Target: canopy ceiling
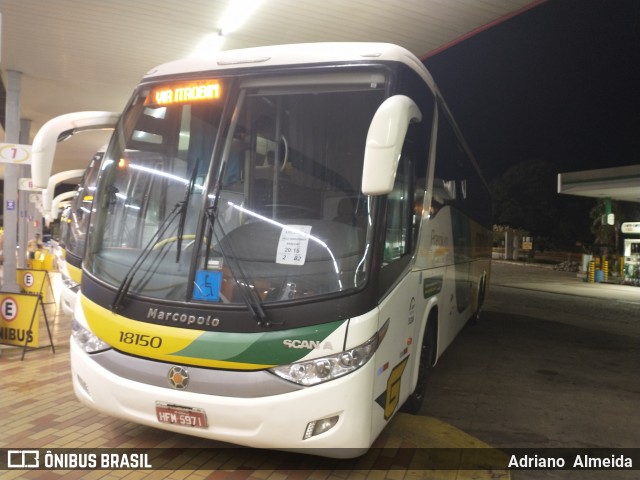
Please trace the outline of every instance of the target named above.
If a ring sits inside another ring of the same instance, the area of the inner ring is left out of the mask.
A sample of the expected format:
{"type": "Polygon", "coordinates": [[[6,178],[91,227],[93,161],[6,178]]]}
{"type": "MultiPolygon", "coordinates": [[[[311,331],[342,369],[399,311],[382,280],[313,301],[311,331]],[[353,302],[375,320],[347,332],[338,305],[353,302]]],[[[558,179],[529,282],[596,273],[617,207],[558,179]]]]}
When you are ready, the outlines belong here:
{"type": "MultiPolygon", "coordinates": [[[[144,73],[158,64],[192,55],[205,39],[221,42],[219,48],[224,50],[262,45],[327,41],[371,41],[396,43],[421,56],[443,48],[497,22],[538,4],[541,0],[334,0],[312,1],[288,0],[263,0],[236,31],[224,32],[233,26],[223,18],[229,8],[243,3],[239,0],[190,0],[182,2],[165,0],[0,0],[1,28],[1,49],[0,66],[5,87],[9,70],[20,71],[21,117],[30,121],[29,144],[43,123],[60,114],[84,110],[121,111],[133,89],[144,73]]],[[[107,141],[109,132],[81,133],[59,146],[54,162],[53,173],[85,166],[95,151],[107,141]]]]}

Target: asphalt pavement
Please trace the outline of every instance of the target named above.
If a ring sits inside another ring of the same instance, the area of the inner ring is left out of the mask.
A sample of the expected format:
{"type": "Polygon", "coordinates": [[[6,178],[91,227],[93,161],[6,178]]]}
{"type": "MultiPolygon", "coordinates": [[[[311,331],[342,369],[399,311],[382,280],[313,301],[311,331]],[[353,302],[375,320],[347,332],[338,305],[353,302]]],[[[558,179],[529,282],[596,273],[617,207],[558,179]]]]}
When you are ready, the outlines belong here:
{"type": "MultiPolygon", "coordinates": [[[[574,274],[538,266],[493,262],[490,292],[480,322],[467,326],[440,359],[431,376],[429,392],[421,414],[439,419],[494,447],[503,448],[639,448],[640,441],[640,287],[588,284],[574,274]]],[[[511,472],[515,480],[527,478],[638,478],[637,472],[587,472],[538,471],[534,472],[511,472]]]]}

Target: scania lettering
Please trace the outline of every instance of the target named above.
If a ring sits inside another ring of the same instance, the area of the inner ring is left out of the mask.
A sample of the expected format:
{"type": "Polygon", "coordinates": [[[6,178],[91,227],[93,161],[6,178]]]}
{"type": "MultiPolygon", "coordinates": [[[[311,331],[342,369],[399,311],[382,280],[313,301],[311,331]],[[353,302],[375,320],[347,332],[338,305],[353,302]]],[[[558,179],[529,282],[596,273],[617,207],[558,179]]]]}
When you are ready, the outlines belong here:
{"type": "Polygon", "coordinates": [[[426,393],[428,372],[467,321],[481,311],[490,269],[490,199],[484,178],[431,76],[420,61],[405,49],[387,44],[349,43],[293,45],[220,52],[206,59],[190,59],[157,66],[142,79],[120,117],[100,166],[84,257],[80,299],[74,313],[71,359],[75,393],[82,402],[104,413],[154,427],[252,447],[280,449],[340,457],[354,456],[366,451],[398,411],[417,412],[426,393]]]}

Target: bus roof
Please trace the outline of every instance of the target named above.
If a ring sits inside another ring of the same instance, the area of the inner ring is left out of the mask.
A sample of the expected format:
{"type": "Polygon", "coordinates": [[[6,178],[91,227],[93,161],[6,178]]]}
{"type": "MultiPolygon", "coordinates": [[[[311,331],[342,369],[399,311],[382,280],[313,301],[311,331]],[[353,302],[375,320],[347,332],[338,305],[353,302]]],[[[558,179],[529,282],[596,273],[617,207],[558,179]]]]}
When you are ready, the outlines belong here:
{"type": "Polygon", "coordinates": [[[330,43],[314,43],[266,46],[251,48],[216,52],[207,57],[190,58],[171,62],[160,65],[151,70],[144,76],[145,80],[164,76],[184,73],[208,71],[221,71],[235,69],[264,67],[288,65],[308,65],[341,62],[358,62],[369,59],[379,61],[395,61],[408,65],[422,75],[432,88],[433,80],[420,60],[408,50],[396,45],[385,43],[341,42],[332,42],[330,43]]]}

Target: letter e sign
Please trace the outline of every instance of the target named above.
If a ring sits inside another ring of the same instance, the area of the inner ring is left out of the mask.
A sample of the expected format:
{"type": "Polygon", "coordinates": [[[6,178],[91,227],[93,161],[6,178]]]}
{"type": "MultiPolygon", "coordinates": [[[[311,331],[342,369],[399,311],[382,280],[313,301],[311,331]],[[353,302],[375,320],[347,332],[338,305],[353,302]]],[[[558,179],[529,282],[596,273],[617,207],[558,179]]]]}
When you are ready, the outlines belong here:
{"type": "Polygon", "coordinates": [[[4,299],[0,305],[0,313],[3,319],[7,321],[13,321],[17,316],[18,312],[18,308],[17,303],[13,298],[8,297],[4,299]]]}

